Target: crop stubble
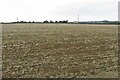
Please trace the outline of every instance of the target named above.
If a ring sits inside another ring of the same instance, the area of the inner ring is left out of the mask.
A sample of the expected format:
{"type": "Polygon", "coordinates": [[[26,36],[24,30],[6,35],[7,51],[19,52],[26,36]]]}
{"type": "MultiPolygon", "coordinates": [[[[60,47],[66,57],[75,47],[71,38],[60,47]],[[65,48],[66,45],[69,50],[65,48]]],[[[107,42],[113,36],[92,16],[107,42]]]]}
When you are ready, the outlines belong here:
{"type": "Polygon", "coordinates": [[[80,78],[84,77],[86,78],[95,77],[99,78],[100,77],[117,77],[117,67],[118,53],[117,55],[118,48],[117,44],[118,44],[118,31],[117,25],[96,25],[66,24],[3,24],[3,34],[2,32],[3,40],[2,38],[3,44],[3,49],[2,53],[3,61],[3,69],[2,67],[3,73],[3,77],[13,77],[30,78],[34,77],[41,78],[53,77],[54,78],[63,77],[65,78],[70,77],[80,78]]]}

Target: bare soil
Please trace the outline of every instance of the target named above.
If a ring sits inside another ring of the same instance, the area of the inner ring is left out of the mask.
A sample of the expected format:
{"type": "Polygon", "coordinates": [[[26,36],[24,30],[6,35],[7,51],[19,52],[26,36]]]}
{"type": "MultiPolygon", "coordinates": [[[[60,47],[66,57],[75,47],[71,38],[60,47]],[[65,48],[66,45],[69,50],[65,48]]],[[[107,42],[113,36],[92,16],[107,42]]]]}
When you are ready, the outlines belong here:
{"type": "Polygon", "coordinates": [[[3,24],[2,27],[3,30],[2,35],[3,39],[2,40],[3,48],[2,53],[3,61],[2,68],[3,74],[1,75],[5,78],[13,78],[17,77],[22,78],[84,78],[104,78],[114,78],[118,77],[118,62],[117,64],[118,58],[118,26],[116,25],[97,25],[65,24],[3,24]]]}

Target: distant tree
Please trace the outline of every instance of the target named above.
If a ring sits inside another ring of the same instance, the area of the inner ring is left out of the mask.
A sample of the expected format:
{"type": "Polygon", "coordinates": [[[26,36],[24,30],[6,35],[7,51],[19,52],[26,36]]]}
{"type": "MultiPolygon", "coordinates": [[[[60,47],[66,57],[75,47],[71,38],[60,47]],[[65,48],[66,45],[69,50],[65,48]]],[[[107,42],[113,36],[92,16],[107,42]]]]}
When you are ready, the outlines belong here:
{"type": "Polygon", "coordinates": [[[68,23],[68,20],[66,20],[66,23],[68,23]]]}
{"type": "Polygon", "coordinates": [[[68,20],[63,20],[62,23],[68,23],[68,20]]]}
{"type": "Polygon", "coordinates": [[[47,20],[42,23],[49,23],[47,20]]]}
{"type": "Polygon", "coordinates": [[[50,22],[50,23],[54,23],[51,19],[50,22]]]}
{"type": "Polygon", "coordinates": [[[26,23],[28,22],[21,20],[23,21],[17,22],[20,23],[26,23]]]}
{"type": "Polygon", "coordinates": [[[64,21],[59,21],[59,23],[68,23],[68,20],[62,20],[64,21]]]}
{"type": "Polygon", "coordinates": [[[58,23],[58,21],[55,21],[55,23],[58,23]]]}
{"type": "Polygon", "coordinates": [[[59,23],[62,23],[62,21],[59,21],[59,23]]]}

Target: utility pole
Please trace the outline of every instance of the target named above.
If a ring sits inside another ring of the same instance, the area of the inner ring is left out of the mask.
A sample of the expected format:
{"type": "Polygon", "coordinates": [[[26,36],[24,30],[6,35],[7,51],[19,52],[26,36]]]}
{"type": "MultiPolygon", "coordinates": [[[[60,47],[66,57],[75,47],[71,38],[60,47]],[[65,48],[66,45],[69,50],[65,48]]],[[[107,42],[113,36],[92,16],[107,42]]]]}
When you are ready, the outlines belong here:
{"type": "Polygon", "coordinates": [[[18,16],[17,18],[17,23],[18,21],[18,16]]]}
{"type": "Polygon", "coordinates": [[[79,22],[79,13],[78,15],[78,24],[79,22]]]}

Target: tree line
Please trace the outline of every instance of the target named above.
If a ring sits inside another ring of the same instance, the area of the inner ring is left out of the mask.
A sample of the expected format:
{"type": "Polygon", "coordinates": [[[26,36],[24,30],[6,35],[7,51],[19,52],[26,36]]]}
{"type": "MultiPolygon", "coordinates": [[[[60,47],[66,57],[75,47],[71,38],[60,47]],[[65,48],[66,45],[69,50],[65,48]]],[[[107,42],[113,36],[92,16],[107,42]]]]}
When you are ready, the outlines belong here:
{"type": "Polygon", "coordinates": [[[68,20],[59,21],[55,21],[49,20],[51,21],[46,20],[42,22],[29,21],[28,22],[26,21],[21,20],[23,21],[12,22],[15,23],[68,23],[68,20]]]}
{"type": "Polygon", "coordinates": [[[51,21],[46,20],[42,22],[29,21],[25,21],[21,20],[23,21],[10,22],[8,23],[4,22],[0,22],[3,24],[7,24],[16,23],[63,23],[76,24],[115,24],[120,25],[120,21],[109,21],[105,20],[101,21],[89,21],[85,22],[87,21],[83,22],[73,22],[75,21],[71,22],[68,22],[68,20],[55,21],[49,20],[51,21]]]}
{"type": "Polygon", "coordinates": [[[50,20],[50,21],[47,20],[42,23],[68,23],[68,20],[58,21],[54,21],[50,20]]]}

